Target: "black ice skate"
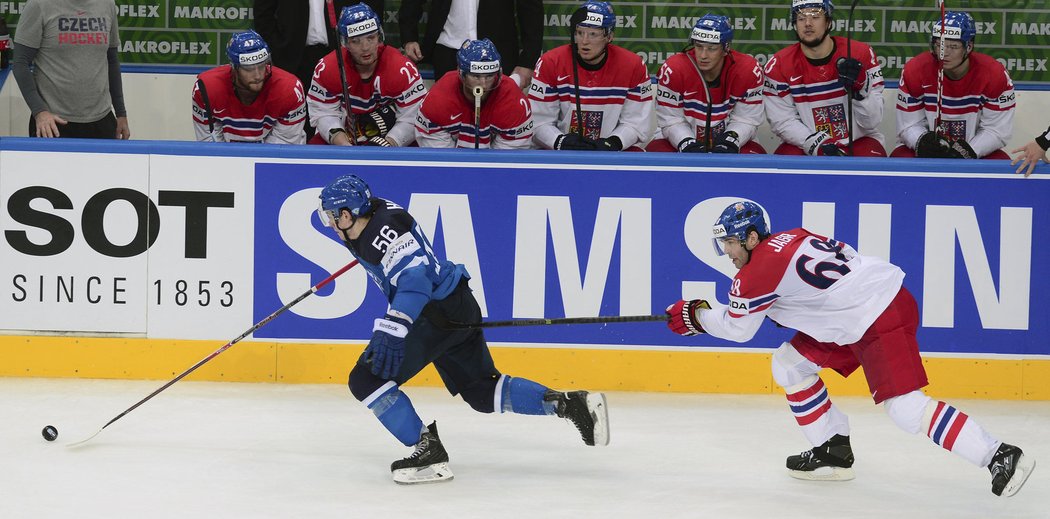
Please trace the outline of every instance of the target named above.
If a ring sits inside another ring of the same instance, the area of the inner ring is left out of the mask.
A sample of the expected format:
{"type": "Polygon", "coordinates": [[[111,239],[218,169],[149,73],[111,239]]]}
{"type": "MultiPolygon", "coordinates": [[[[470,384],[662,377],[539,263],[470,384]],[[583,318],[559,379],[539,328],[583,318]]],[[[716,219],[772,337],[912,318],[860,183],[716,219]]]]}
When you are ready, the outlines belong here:
{"type": "Polygon", "coordinates": [[[789,456],[786,464],[791,476],[798,479],[822,481],[841,481],[852,480],[855,476],[852,467],[854,459],[848,436],[836,435],[822,445],[797,455],[789,456]]]}
{"type": "Polygon", "coordinates": [[[423,432],[414,452],[407,458],[393,462],[391,466],[394,482],[401,484],[411,484],[426,483],[452,480],[454,475],[448,467],[449,457],[439,438],[435,421],[427,427],[427,432],[423,432]]]}
{"type": "Polygon", "coordinates": [[[1035,467],[1035,459],[1025,456],[1020,448],[1003,442],[998,449],[987,467],[992,475],[992,492],[998,496],[1011,497],[1019,491],[1035,467]]]}
{"type": "Polygon", "coordinates": [[[609,430],[606,400],[602,393],[591,393],[584,391],[561,392],[548,389],[543,400],[556,402],[556,415],[571,421],[579,431],[584,442],[591,446],[604,446],[609,444],[609,430]]]}

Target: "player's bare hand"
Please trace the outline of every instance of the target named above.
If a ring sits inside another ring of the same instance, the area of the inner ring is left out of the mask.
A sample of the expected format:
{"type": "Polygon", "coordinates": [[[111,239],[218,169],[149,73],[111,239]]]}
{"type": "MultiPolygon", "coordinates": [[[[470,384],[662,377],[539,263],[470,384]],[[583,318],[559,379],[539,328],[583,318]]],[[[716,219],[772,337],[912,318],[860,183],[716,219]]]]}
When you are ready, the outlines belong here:
{"type": "Polygon", "coordinates": [[[131,132],[130,131],[127,116],[123,117],[117,117],[116,133],[115,138],[119,140],[126,140],[130,139],[131,132]]]}
{"type": "Polygon", "coordinates": [[[63,125],[68,124],[66,120],[45,110],[40,112],[35,115],[36,133],[35,137],[52,138],[56,138],[60,136],[58,125],[63,125]]]}
{"type": "Polygon", "coordinates": [[[1030,176],[1039,161],[1048,162],[1047,153],[1034,140],[1021,147],[1013,150],[1011,153],[1018,153],[1011,162],[1011,166],[1021,162],[1020,166],[1016,169],[1015,173],[1020,173],[1027,168],[1025,172],[1025,177],[1030,176]]]}
{"type": "Polygon", "coordinates": [[[519,87],[524,90],[528,88],[533,77],[534,71],[533,69],[518,66],[513,69],[511,77],[514,78],[519,87]]]}
{"type": "Polygon", "coordinates": [[[351,142],[347,133],[343,131],[339,131],[330,136],[330,145],[350,146],[354,144],[351,142]]]}
{"type": "Polygon", "coordinates": [[[413,61],[417,63],[422,60],[423,56],[420,46],[418,42],[408,42],[404,44],[405,55],[413,61]]]}

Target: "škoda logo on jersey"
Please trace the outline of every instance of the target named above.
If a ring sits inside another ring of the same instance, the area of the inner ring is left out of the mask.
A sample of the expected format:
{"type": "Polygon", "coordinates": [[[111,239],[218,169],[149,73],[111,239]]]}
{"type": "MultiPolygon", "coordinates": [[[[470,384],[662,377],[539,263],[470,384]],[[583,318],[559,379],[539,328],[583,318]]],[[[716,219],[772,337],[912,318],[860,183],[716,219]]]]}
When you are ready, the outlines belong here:
{"type": "Polygon", "coordinates": [[[356,24],[347,25],[345,37],[350,38],[376,31],[379,29],[375,19],[369,19],[356,24]]]}

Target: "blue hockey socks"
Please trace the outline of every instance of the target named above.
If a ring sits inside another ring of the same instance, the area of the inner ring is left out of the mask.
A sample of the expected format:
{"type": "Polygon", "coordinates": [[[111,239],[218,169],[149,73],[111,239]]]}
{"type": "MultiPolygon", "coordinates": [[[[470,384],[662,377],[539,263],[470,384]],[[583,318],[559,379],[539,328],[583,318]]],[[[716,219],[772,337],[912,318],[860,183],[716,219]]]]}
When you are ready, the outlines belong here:
{"type": "Polygon", "coordinates": [[[550,402],[544,401],[544,394],[550,389],[530,380],[503,375],[500,384],[501,389],[500,394],[501,403],[498,407],[501,412],[510,412],[518,414],[537,415],[555,415],[556,402],[550,402]]]}
{"type": "Polygon", "coordinates": [[[419,441],[424,427],[409,398],[391,381],[388,387],[381,388],[373,394],[374,398],[366,399],[364,403],[373,413],[388,431],[407,447],[415,446],[419,441]]]}

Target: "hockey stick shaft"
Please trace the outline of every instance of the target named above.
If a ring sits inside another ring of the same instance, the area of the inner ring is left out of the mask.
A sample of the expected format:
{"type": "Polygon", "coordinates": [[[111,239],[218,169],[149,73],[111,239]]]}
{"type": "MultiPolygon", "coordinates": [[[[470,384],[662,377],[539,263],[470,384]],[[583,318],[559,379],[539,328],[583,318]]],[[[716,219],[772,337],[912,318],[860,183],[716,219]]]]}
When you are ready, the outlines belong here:
{"type": "MultiPolygon", "coordinates": [[[[705,96],[706,112],[704,144],[704,151],[710,153],[713,142],[711,135],[711,126],[712,106],[713,102],[711,98],[710,90],[708,87],[706,78],[704,78],[692,50],[687,53],[689,60],[693,65],[698,74],[705,96]]],[[[723,61],[723,70],[725,69],[725,65],[723,61]]]]}
{"type": "Polygon", "coordinates": [[[580,97],[580,92],[577,57],[577,51],[575,48],[575,42],[573,42],[574,47],[572,51],[573,59],[573,69],[574,91],[576,110],[576,118],[578,134],[581,138],[585,138],[582,107],[580,97]]]}
{"type": "Polygon", "coordinates": [[[491,321],[476,323],[465,323],[456,321],[434,322],[439,328],[450,329],[470,329],[550,325],[617,323],[667,321],[668,317],[665,313],[657,315],[615,316],[580,317],[576,318],[530,319],[523,319],[499,321],[491,321]]]}
{"type": "Polygon", "coordinates": [[[296,298],[261,320],[237,337],[224,345],[196,363],[177,376],[110,420],[91,436],[83,440],[68,444],[69,447],[85,443],[96,436],[109,426],[148,401],[169,387],[173,385],[257,330],[287,310],[316,292],[353,267],[358,264],[358,260],[354,260],[341,268],[296,298]]]}
{"type": "Polygon", "coordinates": [[[208,94],[203,80],[198,78],[197,82],[197,87],[200,93],[203,104],[203,107],[206,113],[209,129],[209,135],[214,143],[216,141],[214,131],[214,117],[208,94]]]}
{"type": "Polygon", "coordinates": [[[944,66],[945,44],[944,40],[945,20],[945,5],[944,0],[937,0],[940,8],[941,20],[940,34],[938,40],[938,62],[937,100],[935,124],[934,129],[937,135],[943,135],[942,114],[942,102],[944,78],[944,66]]]}
{"type": "Polygon", "coordinates": [[[346,64],[343,56],[344,50],[342,42],[342,36],[338,34],[338,13],[335,12],[334,4],[334,0],[326,0],[328,7],[331,28],[337,33],[337,46],[336,50],[337,64],[339,70],[342,98],[342,102],[346,115],[346,129],[350,138],[351,145],[356,145],[358,138],[356,124],[356,119],[351,108],[352,104],[349,95],[346,71],[346,64]]]}
{"type": "MultiPolygon", "coordinates": [[[[849,117],[847,126],[848,136],[848,156],[854,156],[854,134],[853,129],[854,119],[853,98],[852,85],[846,85],[847,106],[849,117]]],[[[847,47],[846,58],[852,60],[851,45],[852,40],[851,35],[853,22],[854,12],[859,0],[852,0],[848,17],[846,31],[847,47]]],[[[865,74],[867,72],[862,70],[865,74]]]]}
{"type": "Polygon", "coordinates": [[[484,89],[480,86],[474,86],[472,92],[474,99],[474,118],[475,132],[476,132],[474,141],[475,149],[479,149],[479,145],[481,132],[480,123],[481,103],[481,99],[484,93],[484,89]]]}

